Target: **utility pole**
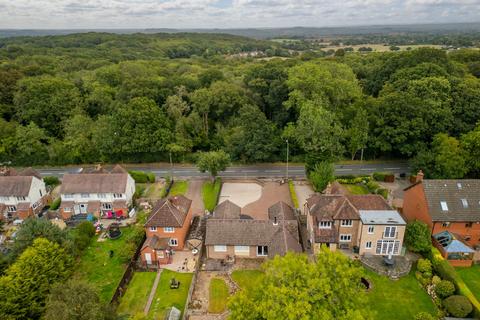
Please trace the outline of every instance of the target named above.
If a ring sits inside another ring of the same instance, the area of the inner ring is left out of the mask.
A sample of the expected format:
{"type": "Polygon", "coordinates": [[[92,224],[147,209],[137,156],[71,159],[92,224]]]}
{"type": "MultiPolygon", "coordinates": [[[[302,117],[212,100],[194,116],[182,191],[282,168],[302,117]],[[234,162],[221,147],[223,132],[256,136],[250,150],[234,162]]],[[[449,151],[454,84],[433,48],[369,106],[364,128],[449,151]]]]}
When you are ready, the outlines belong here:
{"type": "Polygon", "coordinates": [[[170,175],[172,180],[174,180],[173,177],[173,168],[172,155],[171,151],[169,151],[170,165],[170,175]]]}
{"type": "Polygon", "coordinates": [[[287,146],[287,150],[286,165],[286,179],[288,183],[289,177],[289,166],[288,168],[289,164],[289,143],[287,138],[286,142],[287,146]]]}

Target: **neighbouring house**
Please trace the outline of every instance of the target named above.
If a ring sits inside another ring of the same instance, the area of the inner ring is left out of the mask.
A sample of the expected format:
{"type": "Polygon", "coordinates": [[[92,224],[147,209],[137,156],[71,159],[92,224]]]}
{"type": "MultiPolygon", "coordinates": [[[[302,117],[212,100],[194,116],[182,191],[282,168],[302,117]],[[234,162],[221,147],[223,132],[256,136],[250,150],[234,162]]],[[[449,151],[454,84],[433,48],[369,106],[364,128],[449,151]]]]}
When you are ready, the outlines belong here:
{"type": "Polygon", "coordinates": [[[97,217],[109,218],[113,216],[119,217],[120,216],[124,217],[128,215],[129,208],[132,204],[132,200],[135,192],[135,182],[125,169],[118,165],[113,168],[111,172],[107,172],[101,168],[93,172],[86,173],[66,174],[63,177],[60,192],[61,199],[60,212],[63,219],[70,219],[73,215],[84,214],[92,214],[97,217]]]}
{"type": "Polygon", "coordinates": [[[307,216],[307,229],[309,236],[309,242],[313,247],[313,252],[318,253],[323,244],[332,250],[341,249],[353,250],[361,254],[384,255],[399,255],[402,251],[405,222],[399,214],[391,208],[382,196],[378,195],[317,194],[307,199],[304,212],[307,216]]]}
{"type": "Polygon", "coordinates": [[[245,258],[271,258],[277,255],[284,256],[288,251],[297,252],[302,252],[302,248],[299,240],[299,229],[294,210],[287,204],[283,202],[279,202],[275,204],[268,209],[268,220],[254,220],[250,217],[246,215],[242,215],[240,207],[227,200],[218,205],[214,211],[213,216],[208,218],[206,224],[206,231],[205,242],[207,257],[211,259],[216,259],[229,260],[236,257],[245,258]]]}
{"type": "Polygon", "coordinates": [[[423,174],[419,172],[416,182],[404,190],[404,198],[403,213],[408,221],[420,220],[424,222],[429,226],[432,235],[440,234],[444,231],[447,231],[460,241],[477,251],[474,259],[480,260],[480,180],[468,179],[470,180],[437,180],[423,179],[423,174]]]}
{"type": "Polygon", "coordinates": [[[448,231],[443,231],[432,236],[434,245],[441,253],[444,258],[448,260],[450,264],[454,266],[463,267],[469,267],[473,264],[474,254],[477,252],[463,242],[462,238],[448,231]]]}
{"type": "Polygon", "coordinates": [[[22,219],[22,220],[40,213],[44,206],[48,203],[49,199],[45,184],[39,173],[31,168],[18,172],[13,169],[4,168],[0,170],[0,214],[1,218],[9,220],[22,219]]]}
{"type": "Polygon", "coordinates": [[[171,262],[174,251],[183,250],[186,242],[186,238],[189,231],[192,220],[192,215],[191,200],[182,195],[179,195],[158,201],[153,208],[151,213],[145,225],[147,239],[141,249],[141,259],[143,264],[147,266],[157,267],[162,264],[167,264],[171,262]]]}

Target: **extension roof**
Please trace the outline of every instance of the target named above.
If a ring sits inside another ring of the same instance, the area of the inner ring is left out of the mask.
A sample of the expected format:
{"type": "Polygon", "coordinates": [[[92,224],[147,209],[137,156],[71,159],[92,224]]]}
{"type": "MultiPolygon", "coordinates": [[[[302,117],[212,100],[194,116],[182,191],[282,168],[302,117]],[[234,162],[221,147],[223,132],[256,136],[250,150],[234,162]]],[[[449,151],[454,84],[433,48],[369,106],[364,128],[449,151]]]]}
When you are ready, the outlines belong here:
{"type": "Polygon", "coordinates": [[[241,208],[237,205],[229,200],[224,201],[215,207],[213,214],[216,219],[239,219],[240,217],[241,212],[241,208]]]}
{"type": "Polygon", "coordinates": [[[149,218],[145,224],[146,227],[182,227],[188,214],[192,201],[182,195],[178,195],[173,197],[172,197],[158,201],[155,205],[149,218]]]}

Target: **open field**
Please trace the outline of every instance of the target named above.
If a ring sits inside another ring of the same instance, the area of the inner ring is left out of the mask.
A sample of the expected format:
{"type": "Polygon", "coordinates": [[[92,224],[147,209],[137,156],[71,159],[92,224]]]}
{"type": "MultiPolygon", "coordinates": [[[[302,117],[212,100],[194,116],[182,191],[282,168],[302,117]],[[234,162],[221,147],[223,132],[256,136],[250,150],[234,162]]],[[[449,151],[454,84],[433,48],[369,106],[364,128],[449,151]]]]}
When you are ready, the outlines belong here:
{"type": "Polygon", "coordinates": [[[100,299],[104,302],[109,302],[111,299],[125,271],[126,265],[121,258],[120,253],[124,248],[128,234],[132,232],[133,228],[122,228],[122,234],[120,238],[115,240],[105,239],[105,241],[98,242],[96,236],[92,241],[91,245],[87,248],[80,260],[79,264],[76,268],[75,276],[85,280],[93,285],[99,291],[100,299]],[[113,256],[110,258],[110,251],[113,251],[113,256]]]}
{"type": "MultiPolygon", "coordinates": [[[[357,52],[359,48],[364,47],[368,47],[372,48],[374,52],[386,52],[391,51],[389,45],[377,44],[364,44],[360,45],[353,45],[349,46],[345,45],[333,46],[328,46],[324,48],[321,49],[325,51],[332,50],[336,50],[349,47],[353,48],[354,51],[357,52]]],[[[398,51],[404,51],[408,49],[406,48],[411,48],[411,50],[423,47],[426,47],[439,49],[443,46],[439,45],[399,45],[400,50],[398,51]]]]}

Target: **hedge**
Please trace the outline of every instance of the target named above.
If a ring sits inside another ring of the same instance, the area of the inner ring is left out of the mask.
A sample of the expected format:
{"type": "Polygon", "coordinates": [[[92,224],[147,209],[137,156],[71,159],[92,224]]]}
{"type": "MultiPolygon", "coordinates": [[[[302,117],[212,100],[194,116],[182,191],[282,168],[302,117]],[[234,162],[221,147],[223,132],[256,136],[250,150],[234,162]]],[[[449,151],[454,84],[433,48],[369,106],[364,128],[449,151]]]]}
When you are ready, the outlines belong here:
{"type": "Polygon", "coordinates": [[[470,302],[473,306],[473,313],[476,318],[480,318],[480,303],[473,294],[461,277],[456,273],[455,269],[451,266],[449,262],[443,258],[441,254],[437,248],[432,247],[431,253],[431,257],[433,267],[435,271],[442,279],[451,281],[455,286],[458,293],[466,297],[470,302]]]}
{"type": "Polygon", "coordinates": [[[293,182],[290,180],[287,182],[289,183],[289,187],[290,193],[292,200],[293,203],[295,208],[299,208],[298,198],[297,197],[294,186],[293,182]]]}
{"type": "Polygon", "coordinates": [[[137,183],[145,183],[149,182],[151,183],[155,182],[155,175],[152,173],[148,173],[141,171],[135,171],[131,170],[133,171],[129,171],[129,173],[135,181],[137,183]]]}

